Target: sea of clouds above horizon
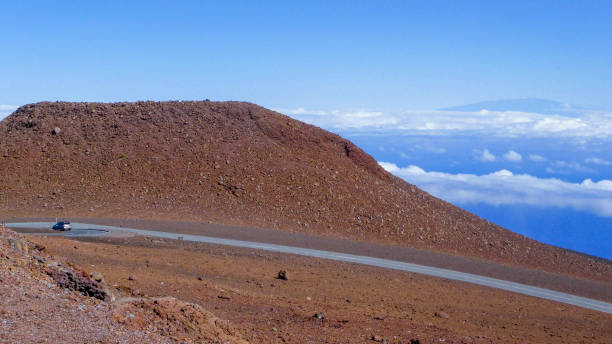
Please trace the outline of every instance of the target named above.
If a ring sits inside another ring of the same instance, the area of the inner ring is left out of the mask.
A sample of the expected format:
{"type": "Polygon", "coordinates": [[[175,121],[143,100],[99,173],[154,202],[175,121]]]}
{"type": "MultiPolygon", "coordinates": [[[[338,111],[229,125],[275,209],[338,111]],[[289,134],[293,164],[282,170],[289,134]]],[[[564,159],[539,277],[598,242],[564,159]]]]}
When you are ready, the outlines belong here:
{"type": "Polygon", "coordinates": [[[390,114],[378,111],[367,111],[363,110],[353,111],[331,111],[299,109],[275,109],[279,112],[308,123],[330,130],[351,130],[355,132],[367,132],[415,134],[424,135],[440,135],[477,134],[511,138],[528,137],[553,137],[592,139],[612,139],[612,113],[603,111],[584,111],[580,117],[574,117],[515,111],[495,111],[483,110],[476,112],[432,110],[413,110],[390,114]]]}
{"type": "Polygon", "coordinates": [[[378,111],[315,111],[300,108],[276,110],[292,117],[337,133],[360,142],[386,170],[438,197],[455,204],[523,205],[541,207],[569,208],[608,218],[612,218],[612,180],[608,177],[612,167],[612,153],[608,147],[612,147],[612,113],[601,111],[584,111],[577,116],[569,116],[516,111],[443,111],[439,110],[411,111],[389,114],[378,111]],[[419,166],[416,162],[429,166],[435,166],[435,170],[419,166]],[[391,138],[399,143],[390,146],[391,138]],[[459,149],[455,142],[463,142],[459,149]]]}
{"type": "Polygon", "coordinates": [[[569,183],[556,178],[539,178],[526,174],[515,174],[507,170],[501,170],[491,173],[482,175],[466,174],[452,174],[440,172],[427,172],[417,166],[411,165],[400,169],[395,163],[378,162],[384,169],[426,190],[435,196],[456,204],[486,203],[492,205],[525,205],[567,207],[581,211],[588,211],[602,217],[612,217],[612,180],[602,180],[597,182],[587,179],[580,183],[569,183]]]}

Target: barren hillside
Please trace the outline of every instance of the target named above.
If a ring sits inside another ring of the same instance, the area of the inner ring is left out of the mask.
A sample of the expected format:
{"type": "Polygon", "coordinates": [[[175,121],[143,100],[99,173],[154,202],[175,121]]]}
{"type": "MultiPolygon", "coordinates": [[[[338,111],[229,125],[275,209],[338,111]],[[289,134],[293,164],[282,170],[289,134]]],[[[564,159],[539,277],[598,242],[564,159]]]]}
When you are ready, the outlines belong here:
{"type": "Polygon", "coordinates": [[[536,242],[511,232],[432,196],[384,171],[372,158],[350,142],[333,134],[250,103],[202,101],[196,102],[79,103],[41,103],[24,106],[0,123],[0,217],[37,217],[44,216],[179,219],[261,227],[388,243],[429,249],[570,273],[608,281],[612,280],[612,267],[608,262],[597,260],[536,242]]]}

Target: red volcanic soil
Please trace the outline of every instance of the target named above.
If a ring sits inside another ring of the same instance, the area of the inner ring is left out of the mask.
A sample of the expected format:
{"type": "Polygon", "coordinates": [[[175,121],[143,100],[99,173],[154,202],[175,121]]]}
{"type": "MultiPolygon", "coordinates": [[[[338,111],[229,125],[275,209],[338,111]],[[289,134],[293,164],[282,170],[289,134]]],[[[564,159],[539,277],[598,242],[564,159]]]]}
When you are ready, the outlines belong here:
{"type": "Polygon", "coordinates": [[[192,221],[267,228],[391,244],[444,252],[555,271],[606,281],[612,281],[612,265],[608,262],[539,243],[507,230],[430,195],[383,170],[375,160],[349,141],[337,135],[250,103],[202,101],[196,102],[79,103],[41,103],[23,106],[0,123],[0,217],[66,217],[154,219],[192,221]]]}
{"type": "MultiPolygon", "coordinates": [[[[131,303],[125,309],[121,301],[116,311],[125,324],[134,330],[155,327],[158,333],[180,338],[209,337],[224,334],[236,343],[241,339],[254,343],[334,343],[443,344],[608,343],[612,335],[612,315],[485,287],[409,273],[354,264],[247,249],[144,237],[118,238],[108,237],[82,238],[77,241],[59,237],[33,237],[32,241],[45,245],[48,251],[77,264],[87,271],[100,272],[106,281],[124,294],[131,303]],[[156,305],[147,300],[165,300],[169,296],[175,299],[174,305],[160,302],[156,305]],[[200,308],[200,316],[192,317],[193,308],[200,308]],[[286,279],[278,279],[278,272],[286,271],[286,279]],[[129,321],[129,312],[137,317],[129,321]],[[176,327],[174,319],[181,321],[176,327]]],[[[226,338],[218,338],[217,343],[226,343],[226,338]]]]}

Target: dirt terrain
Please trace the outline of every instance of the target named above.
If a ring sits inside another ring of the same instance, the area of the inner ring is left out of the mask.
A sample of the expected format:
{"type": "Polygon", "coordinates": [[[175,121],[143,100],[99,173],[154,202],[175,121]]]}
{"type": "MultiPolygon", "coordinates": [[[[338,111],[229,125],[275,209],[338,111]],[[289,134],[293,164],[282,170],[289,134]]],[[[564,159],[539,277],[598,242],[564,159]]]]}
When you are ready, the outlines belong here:
{"type": "MultiPolygon", "coordinates": [[[[34,242],[46,246],[48,251],[76,263],[82,270],[101,272],[110,286],[133,298],[158,299],[170,296],[210,311],[227,322],[228,326],[244,340],[255,343],[608,343],[612,335],[612,315],[489,288],[402,272],[303,257],[145,237],[117,238],[91,238],[78,241],[57,237],[31,237],[34,242]],[[286,280],[277,278],[280,270],[286,271],[286,280]]],[[[180,335],[191,340],[191,334],[187,330],[180,335]]],[[[131,307],[148,308],[137,303],[131,307]]]]}
{"type": "Polygon", "coordinates": [[[62,257],[54,256],[45,246],[28,241],[22,236],[0,226],[0,343],[177,343],[230,343],[243,344],[247,343],[227,321],[218,318],[198,305],[178,300],[172,297],[157,298],[127,295],[119,288],[109,287],[100,272],[89,274],[62,257]]]}
{"type": "Polygon", "coordinates": [[[78,103],[48,102],[23,106],[0,123],[0,217],[68,217],[158,219],[205,222],[265,228],[390,244],[456,254],[591,278],[609,282],[612,277],[612,265],[608,262],[536,242],[511,232],[432,196],[384,171],[372,158],[350,142],[336,135],[250,103],[202,101],[197,102],[78,103]]]}

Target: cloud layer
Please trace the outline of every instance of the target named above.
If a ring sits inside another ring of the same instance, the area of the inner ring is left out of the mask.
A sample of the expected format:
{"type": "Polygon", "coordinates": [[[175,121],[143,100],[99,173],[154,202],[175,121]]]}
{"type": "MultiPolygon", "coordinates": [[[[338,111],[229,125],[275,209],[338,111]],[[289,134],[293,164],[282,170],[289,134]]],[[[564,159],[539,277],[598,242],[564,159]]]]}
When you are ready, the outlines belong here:
{"type": "Polygon", "coordinates": [[[17,109],[18,107],[19,106],[10,105],[0,104],[0,112],[11,112],[17,109]]]}
{"type": "Polygon", "coordinates": [[[276,109],[280,112],[324,128],[333,129],[385,129],[395,131],[401,131],[413,134],[454,134],[459,133],[482,134],[503,137],[517,137],[521,136],[544,137],[554,136],[587,138],[591,137],[602,138],[612,138],[612,113],[596,112],[585,112],[580,118],[514,111],[493,111],[483,110],[476,112],[442,111],[433,110],[417,111],[408,111],[394,114],[372,111],[328,111],[299,109],[276,109]]]}
{"type": "Polygon", "coordinates": [[[526,174],[514,174],[506,169],[485,175],[465,174],[452,174],[440,172],[428,172],[417,166],[411,165],[402,169],[393,163],[381,162],[379,164],[388,171],[440,198],[455,204],[465,204],[484,203],[492,205],[509,205],[522,204],[536,206],[568,207],[576,210],[590,212],[603,217],[612,217],[612,180],[602,180],[597,182],[587,179],[580,183],[571,183],[553,178],[539,178],[526,174]]]}
{"type": "Polygon", "coordinates": [[[6,117],[11,113],[18,108],[18,106],[10,105],[0,104],[0,121],[6,117]]]}
{"type": "Polygon", "coordinates": [[[602,159],[595,157],[591,157],[593,158],[589,158],[585,159],[586,164],[587,163],[605,166],[611,166],[612,164],[612,162],[602,159]]]}
{"type": "Polygon", "coordinates": [[[333,111],[309,110],[302,108],[295,109],[273,109],[276,111],[315,125],[332,129],[343,129],[372,128],[391,127],[398,124],[398,119],[393,116],[388,116],[382,112],[361,110],[353,111],[341,111],[337,110],[333,111]]]}

